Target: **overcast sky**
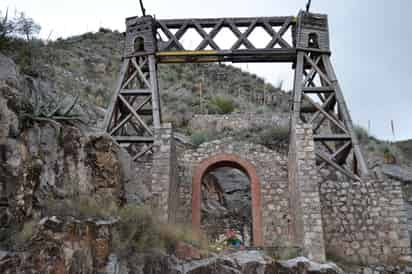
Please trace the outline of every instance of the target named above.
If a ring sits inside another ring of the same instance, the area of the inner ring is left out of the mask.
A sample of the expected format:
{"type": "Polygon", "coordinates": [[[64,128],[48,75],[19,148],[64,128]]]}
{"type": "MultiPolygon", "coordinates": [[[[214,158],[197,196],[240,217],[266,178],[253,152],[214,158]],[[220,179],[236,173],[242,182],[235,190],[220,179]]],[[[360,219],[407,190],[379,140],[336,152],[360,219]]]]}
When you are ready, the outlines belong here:
{"type": "MultiPolygon", "coordinates": [[[[412,1],[408,0],[312,0],[312,12],[328,13],[331,36],[332,59],[354,122],[367,127],[369,119],[372,134],[384,139],[393,140],[390,123],[393,119],[395,126],[395,139],[412,139],[412,92],[409,84],[412,78],[412,57],[410,53],[412,46],[412,30],[410,20],[412,12],[412,1]]],[[[104,0],[0,0],[0,8],[3,12],[7,6],[11,10],[24,11],[42,26],[41,37],[48,37],[50,33],[53,38],[68,36],[96,30],[101,26],[124,31],[124,18],[141,13],[137,0],[108,1],[104,0]]],[[[209,0],[205,1],[195,0],[144,0],[148,14],[155,14],[157,18],[216,17],[267,16],[296,15],[299,9],[303,9],[307,0],[209,0]]],[[[280,80],[284,80],[287,88],[291,87],[291,82],[293,75],[289,65],[251,64],[241,66],[275,84],[280,80]]]]}

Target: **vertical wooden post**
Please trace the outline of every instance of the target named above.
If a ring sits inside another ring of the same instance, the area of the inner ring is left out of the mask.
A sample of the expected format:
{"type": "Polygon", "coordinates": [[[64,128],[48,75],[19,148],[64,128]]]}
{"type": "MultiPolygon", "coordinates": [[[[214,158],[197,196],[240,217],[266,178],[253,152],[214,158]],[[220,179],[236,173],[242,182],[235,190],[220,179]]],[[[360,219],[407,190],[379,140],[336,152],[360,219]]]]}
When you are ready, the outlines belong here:
{"type": "Polygon", "coordinates": [[[152,103],[153,120],[153,124],[155,128],[160,128],[161,120],[160,99],[158,86],[157,67],[156,60],[154,55],[150,55],[148,58],[149,62],[150,79],[151,83],[152,103]]]}

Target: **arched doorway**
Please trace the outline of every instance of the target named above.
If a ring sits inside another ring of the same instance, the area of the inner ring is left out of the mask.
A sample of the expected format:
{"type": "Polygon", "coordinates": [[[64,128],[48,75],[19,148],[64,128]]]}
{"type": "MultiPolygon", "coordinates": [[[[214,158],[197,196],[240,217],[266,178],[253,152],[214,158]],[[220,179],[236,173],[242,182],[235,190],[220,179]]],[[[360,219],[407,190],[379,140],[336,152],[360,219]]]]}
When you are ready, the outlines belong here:
{"type": "Polygon", "coordinates": [[[223,153],[223,154],[216,155],[202,161],[198,166],[195,171],[192,184],[192,226],[195,231],[200,231],[201,221],[201,200],[202,180],[204,175],[211,170],[220,167],[231,167],[241,169],[249,178],[251,187],[252,205],[252,222],[253,246],[262,246],[263,244],[262,226],[261,207],[261,193],[260,182],[254,165],[236,155],[223,153]]]}

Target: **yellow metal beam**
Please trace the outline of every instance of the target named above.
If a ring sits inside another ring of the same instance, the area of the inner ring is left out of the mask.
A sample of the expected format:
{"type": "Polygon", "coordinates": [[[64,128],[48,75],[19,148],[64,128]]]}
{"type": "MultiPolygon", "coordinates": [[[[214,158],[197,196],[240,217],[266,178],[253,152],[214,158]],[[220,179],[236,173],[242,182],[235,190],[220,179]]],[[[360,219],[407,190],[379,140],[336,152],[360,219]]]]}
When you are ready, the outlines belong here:
{"type": "Polygon", "coordinates": [[[157,56],[161,57],[166,56],[202,56],[215,55],[219,53],[219,51],[213,50],[186,50],[182,51],[171,51],[157,52],[156,55],[157,56]]]}
{"type": "Polygon", "coordinates": [[[218,62],[220,61],[219,58],[215,57],[201,58],[203,57],[197,58],[190,57],[189,60],[184,56],[180,57],[182,58],[176,57],[171,57],[163,58],[159,58],[159,63],[180,63],[197,62],[201,63],[202,62],[218,62]]]}

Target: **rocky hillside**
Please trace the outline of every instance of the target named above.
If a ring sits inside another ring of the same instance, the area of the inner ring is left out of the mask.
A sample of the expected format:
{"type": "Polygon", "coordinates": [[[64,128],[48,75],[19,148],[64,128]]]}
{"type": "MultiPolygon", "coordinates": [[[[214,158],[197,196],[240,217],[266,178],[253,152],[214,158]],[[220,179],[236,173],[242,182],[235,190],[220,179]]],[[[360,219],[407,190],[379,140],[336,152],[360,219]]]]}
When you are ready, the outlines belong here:
{"type": "MultiPolygon", "coordinates": [[[[123,46],[123,34],[103,29],[96,33],[88,33],[66,39],[59,39],[45,44],[39,40],[28,43],[16,39],[3,51],[13,59],[24,73],[49,81],[51,88],[57,92],[64,92],[81,98],[83,102],[88,102],[101,107],[106,107],[113,92],[113,84],[118,76],[123,46]]],[[[287,111],[289,96],[281,90],[281,87],[276,87],[264,82],[261,78],[232,66],[224,65],[187,64],[187,65],[159,65],[160,90],[163,103],[163,112],[164,120],[173,122],[176,127],[185,127],[193,114],[197,113],[246,112],[287,111]],[[264,89],[266,95],[272,95],[276,98],[275,103],[268,107],[250,101],[250,93],[263,94],[264,89]],[[201,104],[199,94],[199,85],[202,81],[203,98],[201,104]],[[222,102],[230,107],[223,108],[218,103],[222,102]]]]}

